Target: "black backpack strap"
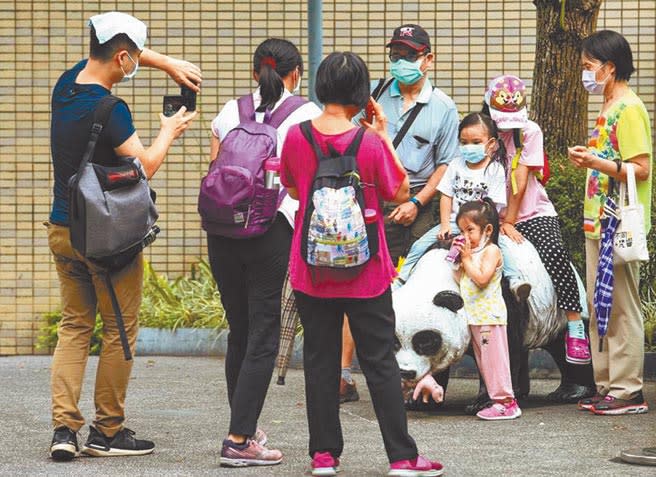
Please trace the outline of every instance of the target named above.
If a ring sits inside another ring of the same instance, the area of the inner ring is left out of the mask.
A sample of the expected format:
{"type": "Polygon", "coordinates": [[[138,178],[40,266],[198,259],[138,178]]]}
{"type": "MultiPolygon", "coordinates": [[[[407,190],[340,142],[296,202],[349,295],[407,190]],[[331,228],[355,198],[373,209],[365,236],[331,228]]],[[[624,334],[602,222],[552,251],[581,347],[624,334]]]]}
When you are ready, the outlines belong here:
{"type": "Polygon", "coordinates": [[[312,132],[311,120],[307,120],[300,123],[300,128],[302,133],[308,142],[312,147],[316,155],[317,160],[321,161],[325,156],[325,155],[314,139],[312,132]]]}
{"type": "Polygon", "coordinates": [[[276,129],[278,129],[283,122],[296,110],[307,103],[307,100],[299,96],[290,96],[283,101],[273,112],[268,122],[268,124],[276,129]]]}
{"type": "Polygon", "coordinates": [[[427,103],[416,103],[411,112],[409,116],[404,123],[400,131],[398,132],[393,141],[393,145],[395,149],[397,148],[405,136],[419,114],[423,108],[427,103]]]}
{"type": "Polygon", "coordinates": [[[343,154],[345,156],[350,156],[354,157],[356,156],[362,141],[365,132],[365,128],[358,128],[358,130],[355,137],[350,144],[343,154]]]}
{"type": "Polygon", "coordinates": [[[371,96],[376,100],[388,89],[392,82],[393,82],[394,78],[391,78],[386,82],[384,78],[380,78],[378,84],[374,90],[372,91],[371,96]]]}
{"type": "Polygon", "coordinates": [[[123,350],[125,360],[128,361],[132,360],[132,355],[128,341],[120,305],[116,296],[114,288],[112,284],[110,273],[108,272],[102,274],[109,292],[113,310],[115,315],[115,318],[120,340],[123,350]]]}

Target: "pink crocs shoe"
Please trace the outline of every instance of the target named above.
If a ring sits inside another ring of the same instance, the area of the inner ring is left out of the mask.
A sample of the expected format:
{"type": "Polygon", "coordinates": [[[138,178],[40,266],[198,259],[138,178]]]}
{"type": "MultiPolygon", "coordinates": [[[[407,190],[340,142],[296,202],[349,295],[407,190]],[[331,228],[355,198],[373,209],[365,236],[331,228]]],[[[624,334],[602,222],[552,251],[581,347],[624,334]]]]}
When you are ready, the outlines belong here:
{"type": "Polygon", "coordinates": [[[476,414],[480,419],[487,420],[505,420],[514,419],[520,417],[522,413],[515,399],[507,403],[495,403],[491,406],[480,411],[476,414]]]}
{"type": "Polygon", "coordinates": [[[335,476],[339,471],[339,459],[335,458],[328,452],[315,452],[311,464],[311,475],[316,476],[335,476]]]}
{"type": "Polygon", "coordinates": [[[589,341],[587,338],[583,339],[571,337],[567,331],[565,336],[566,352],[566,361],[573,364],[589,364],[591,361],[591,355],[589,345],[589,341]]]}
{"type": "Polygon", "coordinates": [[[410,460],[403,460],[394,462],[390,465],[390,469],[387,475],[392,476],[419,477],[426,477],[441,476],[444,471],[443,465],[436,461],[430,461],[422,456],[417,456],[417,458],[410,460]]]}

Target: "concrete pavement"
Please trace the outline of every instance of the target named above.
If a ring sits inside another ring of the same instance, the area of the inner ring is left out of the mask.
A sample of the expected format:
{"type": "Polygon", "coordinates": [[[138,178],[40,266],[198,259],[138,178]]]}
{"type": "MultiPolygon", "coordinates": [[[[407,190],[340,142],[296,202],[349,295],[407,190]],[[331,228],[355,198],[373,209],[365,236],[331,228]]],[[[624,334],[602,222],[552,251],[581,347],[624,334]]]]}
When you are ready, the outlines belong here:
{"type": "MultiPolygon", "coordinates": [[[[68,463],[56,463],[49,460],[47,452],[52,434],[50,427],[49,367],[51,358],[46,356],[0,357],[0,413],[3,425],[0,431],[0,476],[7,476],[217,476],[308,476],[307,435],[302,370],[289,370],[285,387],[272,383],[260,423],[269,435],[270,444],[281,449],[285,455],[283,464],[272,467],[229,469],[218,467],[219,445],[227,430],[229,420],[222,358],[136,357],[127,401],[128,425],[140,437],[154,440],[157,446],[154,454],[143,457],[98,458],[83,457],[68,463]]],[[[443,461],[448,476],[656,476],[656,468],[623,464],[616,457],[623,449],[656,445],[656,382],[648,382],[644,391],[652,412],[639,416],[602,417],[579,411],[572,405],[551,405],[544,397],[558,385],[556,380],[532,380],[532,395],[522,404],[523,416],[515,421],[485,422],[463,414],[463,406],[476,395],[477,380],[451,378],[444,410],[431,414],[409,413],[409,427],[422,453],[443,461]]],[[[345,444],[340,476],[373,476],[386,474],[387,464],[378,427],[362,375],[356,375],[362,401],[343,405],[341,415],[345,444]]],[[[91,357],[80,406],[88,420],[93,417],[92,384],[97,358],[91,357]]],[[[85,426],[79,439],[83,443],[88,430],[85,426]]]]}

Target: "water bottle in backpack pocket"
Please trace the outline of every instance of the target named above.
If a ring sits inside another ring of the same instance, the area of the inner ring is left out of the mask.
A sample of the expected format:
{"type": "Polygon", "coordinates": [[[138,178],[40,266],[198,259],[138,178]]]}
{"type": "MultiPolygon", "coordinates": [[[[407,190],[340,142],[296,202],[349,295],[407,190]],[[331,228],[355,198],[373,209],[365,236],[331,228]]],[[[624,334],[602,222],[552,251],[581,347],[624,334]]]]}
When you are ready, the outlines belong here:
{"type": "Polygon", "coordinates": [[[264,234],[272,225],[285,192],[279,188],[267,187],[265,166],[276,163],[277,137],[277,128],[291,113],[308,101],[296,96],[289,97],[272,113],[266,111],[263,123],[255,121],[255,113],[252,95],[247,95],[238,99],[240,124],[229,132],[222,141],[218,157],[211,163],[208,174],[202,179],[198,204],[198,210],[201,216],[203,229],[211,234],[234,238],[249,238],[264,234]]]}
{"type": "Polygon", "coordinates": [[[358,131],[354,139],[342,155],[329,145],[329,155],[325,155],[316,143],[312,134],[310,121],[301,123],[301,131],[312,146],[317,157],[317,168],[309,194],[302,225],[301,240],[301,255],[312,271],[313,279],[316,284],[326,280],[345,280],[352,279],[360,273],[363,267],[378,251],[378,226],[376,220],[365,220],[365,209],[364,195],[357,166],[356,155],[364,133],[363,128],[358,131]]]}

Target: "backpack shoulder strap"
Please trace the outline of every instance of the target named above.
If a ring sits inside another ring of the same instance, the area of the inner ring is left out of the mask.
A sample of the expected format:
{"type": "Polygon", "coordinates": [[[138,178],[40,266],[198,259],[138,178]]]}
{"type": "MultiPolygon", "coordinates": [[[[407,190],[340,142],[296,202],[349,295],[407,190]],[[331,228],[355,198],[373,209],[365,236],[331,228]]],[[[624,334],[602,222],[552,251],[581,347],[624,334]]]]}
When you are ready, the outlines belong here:
{"type": "Polygon", "coordinates": [[[325,158],[325,155],[321,149],[316,142],[312,133],[311,120],[307,120],[300,123],[300,128],[302,133],[308,142],[312,147],[316,155],[318,162],[325,158]]]}
{"type": "Polygon", "coordinates": [[[522,129],[513,129],[513,142],[516,150],[511,163],[511,181],[512,193],[513,195],[517,194],[518,189],[515,171],[518,167],[521,156],[523,149],[523,137],[524,133],[522,129]]]}
{"type": "Polygon", "coordinates": [[[122,99],[110,94],[102,98],[99,102],[93,114],[92,124],[88,143],[78,170],[82,170],[89,162],[93,162],[94,153],[97,142],[102,132],[108,121],[114,106],[119,103],[125,103],[122,99]]]}
{"type": "Polygon", "coordinates": [[[360,127],[350,145],[348,146],[343,155],[346,156],[350,156],[354,157],[356,156],[362,141],[365,132],[364,128],[360,127]]]}
{"type": "Polygon", "coordinates": [[[278,129],[283,122],[295,111],[308,102],[305,98],[293,95],[284,100],[273,112],[268,123],[270,125],[276,129],[278,129]]]}
{"type": "Polygon", "coordinates": [[[242,123],[250,121],[254,119],[255,108],[252,94],[249,94],[242,96],[237,99],[237,103],[239,116],[239,122],[242,123]]]}

